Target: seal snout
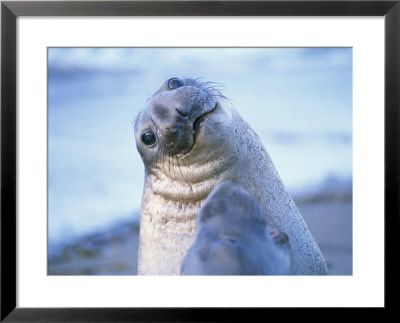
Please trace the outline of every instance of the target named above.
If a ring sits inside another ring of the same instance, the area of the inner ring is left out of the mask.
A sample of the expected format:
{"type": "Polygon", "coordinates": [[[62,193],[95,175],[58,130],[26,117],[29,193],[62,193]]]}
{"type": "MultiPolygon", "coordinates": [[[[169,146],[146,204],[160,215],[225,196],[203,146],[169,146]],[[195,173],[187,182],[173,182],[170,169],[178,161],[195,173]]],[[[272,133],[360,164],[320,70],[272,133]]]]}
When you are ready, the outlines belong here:
{"type": "Polygon", "coordinates": [[[199,94],[197,89],[191,89],[192,94],[188,95],[187,91],[180,91],[176,93],[169,93],[161,94],[150,101],[149,106],[149,111],[151,116],[154,121],[159,121],[163,126],[163,123],[170,124],[179,123],[185,120],[189,123],[193,124],[195,120],[214,109],[217,103],[213,100],[208,98],[198,98],[199,94]]]}
{"type": "Polygon", "coordinates": [[[151,99],[147,107],[151,119],[157,131],[159,139],[170,155],[174,155],[187,152],[193,147],[195,140],[194,132],[196,131],[199,119],[206,114],[212,111],[216,106],[216,102],[205,94],[200,89],[190,86],[185,86],[172,91],[160,93],[151,99]]]}

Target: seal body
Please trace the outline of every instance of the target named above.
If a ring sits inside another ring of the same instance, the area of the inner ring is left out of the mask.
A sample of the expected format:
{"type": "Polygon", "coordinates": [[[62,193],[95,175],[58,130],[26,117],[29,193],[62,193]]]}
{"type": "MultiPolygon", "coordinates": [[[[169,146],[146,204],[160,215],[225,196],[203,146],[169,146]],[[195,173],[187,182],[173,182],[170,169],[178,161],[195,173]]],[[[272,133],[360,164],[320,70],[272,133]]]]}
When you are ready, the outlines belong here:
{"type": "Polygon", "coordinates": [[[181,275],[289,275],[291,271],[290,248],[287,238],[283,233],[275,234],[268,232],[266,218],[263,211],[257,201],[252,197],[237,184],[227,181],[218,185],[207,198],[199,213],[196,239],[182,263],[181,268],[181,275]]]}
{"type": "Polygon", "coordinates": [[[164,83],[161,87],[148,101],[144,109],[139,114],[134,124],[136,144],[145,166],[145,180],[142,201],[139,248],[138,274],[162,275],[179,274],[181,262],[195,239],[197,214],[210,192],[220,183],[227,180],[238,184],[245,190],[261,205],[270,225],[278,230],[288,235],[291,246],[292,274],[325,274],[327,270],[326,264],[320,251],[293,201],[287,192],[267,152],[256,134],[241,117],[225,97],[211,84],[192,79],[182,79],[172,78],[164,83]]]}

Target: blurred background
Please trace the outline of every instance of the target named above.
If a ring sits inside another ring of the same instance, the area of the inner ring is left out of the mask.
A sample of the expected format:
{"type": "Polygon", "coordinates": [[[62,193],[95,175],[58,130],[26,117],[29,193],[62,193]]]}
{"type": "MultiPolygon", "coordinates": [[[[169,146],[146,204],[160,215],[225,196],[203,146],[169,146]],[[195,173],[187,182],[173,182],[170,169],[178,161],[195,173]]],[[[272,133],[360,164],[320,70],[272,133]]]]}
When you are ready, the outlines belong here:
{"type": "Polygon", "coordinates": [[[241,115],[259,135],[270,155],[286,187],[293,197],[326,258],[331,275],[352,275],[352,48],[48,48],[48,275],[136,275],[140,207],[144,176],[143,164],[136,150],[132,122],[148,98],[169,77],[198,77],[223,84],[224,94],[229,97],[241,115]]]}

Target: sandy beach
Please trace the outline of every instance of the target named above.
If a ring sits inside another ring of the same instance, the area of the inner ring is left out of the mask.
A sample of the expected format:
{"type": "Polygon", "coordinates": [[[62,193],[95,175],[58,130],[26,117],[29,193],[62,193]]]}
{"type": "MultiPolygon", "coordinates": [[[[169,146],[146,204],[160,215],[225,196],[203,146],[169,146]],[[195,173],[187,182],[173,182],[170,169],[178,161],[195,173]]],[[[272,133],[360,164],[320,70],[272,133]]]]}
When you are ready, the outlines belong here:
{"type": "MultiPolygon", "coordinates": [[[[49,259],[48,268],[48,275],[137,275],[137,258],[139,226],[136,221],[119,224],[107,231],[90,234],[62,248],[53,256],[49,259]]],[[[295,201],[302,215],[325,257],[329,270],[329,275],[352,275],[352,203],[351,196],[334,196],[306,199],[295,201]]]]}

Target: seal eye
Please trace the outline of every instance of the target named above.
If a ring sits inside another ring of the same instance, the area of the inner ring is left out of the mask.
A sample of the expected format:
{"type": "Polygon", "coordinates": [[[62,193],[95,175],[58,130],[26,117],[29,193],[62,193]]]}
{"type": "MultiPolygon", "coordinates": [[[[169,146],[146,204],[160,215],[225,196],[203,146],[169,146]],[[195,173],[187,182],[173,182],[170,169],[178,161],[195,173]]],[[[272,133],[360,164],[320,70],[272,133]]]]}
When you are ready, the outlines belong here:
{"type": "Polygon", "coordinates": [[[184,84],[182,80],[178,78],[171,78],[170,80],[169,78],[168,84],[168,88],[172,90],[176,89],[183,86],[184,84]]]}
{"type": "Polygon", "coordinates": [[[223,240],[225,240],[233,244],[237,243],[237,239],[233,234],[227,233],[222,233],[218,236],[223,240]]]}
{"type": "Polygon", "coordinates": [[[141,138],[143,143],[148,146],[152,145],[156,142],[156,138],[153,132],[148,130],[144,133],[143,133],[141,138]]]}

